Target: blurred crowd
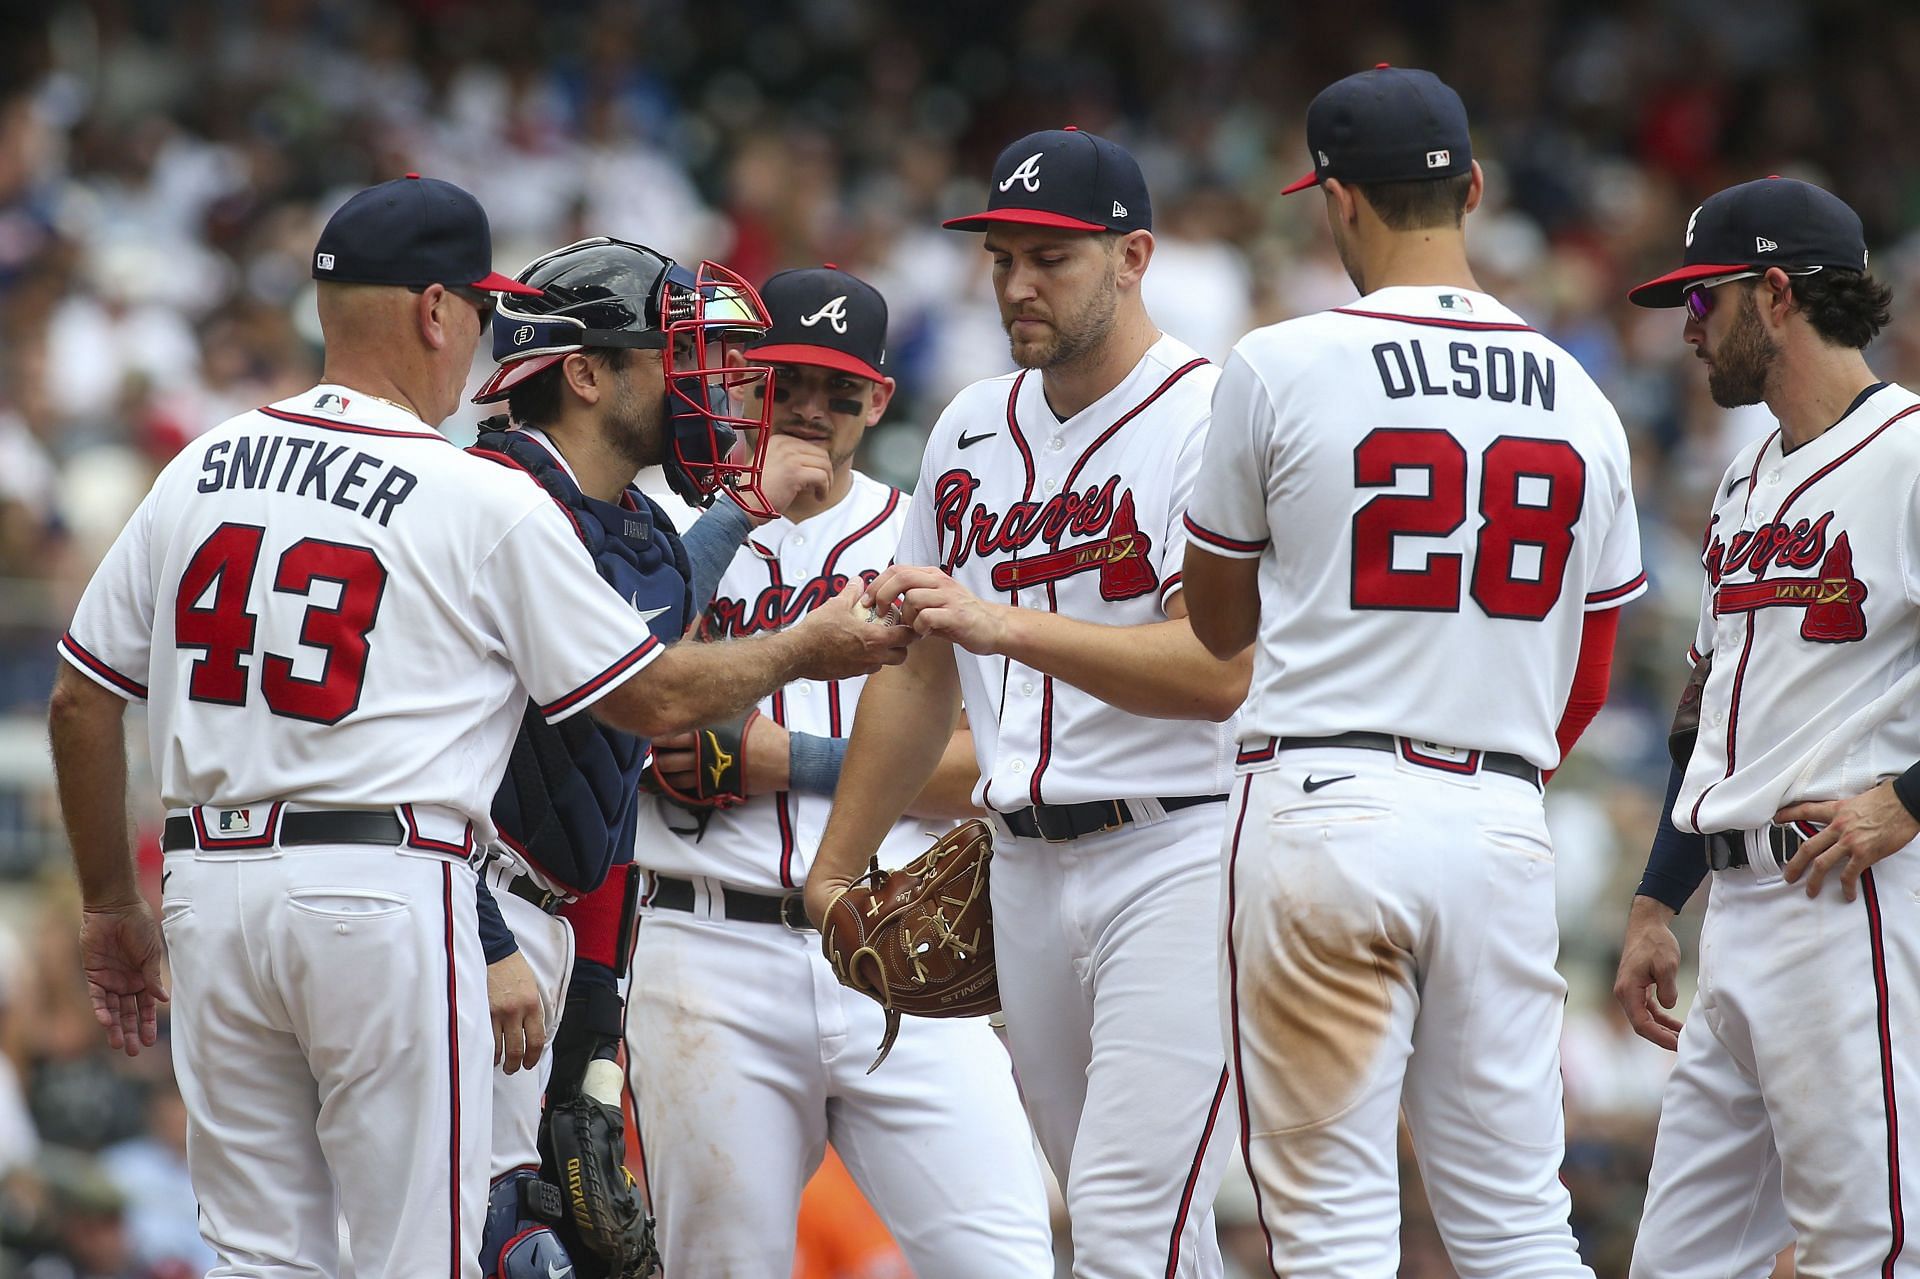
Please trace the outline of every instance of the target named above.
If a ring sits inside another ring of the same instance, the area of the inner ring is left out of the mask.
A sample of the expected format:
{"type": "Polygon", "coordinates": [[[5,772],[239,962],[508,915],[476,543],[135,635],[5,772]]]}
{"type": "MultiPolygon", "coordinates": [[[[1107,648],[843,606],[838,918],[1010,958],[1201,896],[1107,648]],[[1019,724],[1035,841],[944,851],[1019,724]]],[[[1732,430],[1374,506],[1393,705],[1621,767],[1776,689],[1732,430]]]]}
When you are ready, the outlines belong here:
{"type": "MultiPolygon", "coordinates": [[[[1737,444],[1770,425],[1762,410],[1717,410],[1671,313],[1629,307],[1625,287],[1677,262],[1688,211],[1719,186],[1778,171],[1830,185],[1864,215],[1876,274],[1896,287],[1894,326],[1868,354],[1881,376],[1920,386],[1920,322],[1908,314],[1920,265],[1920,134],[1905,122],[1903,86],[1920,82],[1920,9],[1891,0],[1480,0],[1344,0],[989,0],[919,5],[870,0],[587,0],[559,8],[520,0],[125,0],[45,4],[0,0],[0,1276],[159,1277],[206,1266],[182,1164],[183,1118],[164,1052],[114,1062],[89,1019],[72,936],[77,909],[52,815],[40,726],[56,634],[89,570],[165,460],[198,430],[315,381],[319,354],[306,257],[327,214],[357,187],[415,170],[468,186],[488,208],[503,269],[584,234],[633,238],[685,259],[715,257],[757,280],[783,267],[832,261],[877,283],[892,304],[890,355],[902,397],[865,449],[867,470],[910,484],[926,428],[957,387],[1008,367],[977,238],[940,231],[939,218],[976,207],[991,156],[1021,132],[1068,123],[1116,137],[1139,154],[1153,188],[1157,246],[1146,297],[1160,325],[1217,358],[1248,328],[1351,299],[1314,195],[1277,195],[1305,168],[1303,107],[1328,80],[1380,61],[1434,68],[1466,99],[1491,196],[1469,228],[1478,279],[1577,356],[1612,396],[1631,435],[1652,596],[1628,609],[1610,704],[1550,791],[1570,1003],[1564,1055],[1576,1229],[1598,1274],[1624,1275],[1667,1057],[1632,1038],[1608,997],[1618,932],[1658,806],[1667,720],[1698,600],[1698,553],[1708,490],[1737,444]]],[[[1409,1198],[1406,1275],[1450,1275],[1415,1195],[1409,1198]]]]}

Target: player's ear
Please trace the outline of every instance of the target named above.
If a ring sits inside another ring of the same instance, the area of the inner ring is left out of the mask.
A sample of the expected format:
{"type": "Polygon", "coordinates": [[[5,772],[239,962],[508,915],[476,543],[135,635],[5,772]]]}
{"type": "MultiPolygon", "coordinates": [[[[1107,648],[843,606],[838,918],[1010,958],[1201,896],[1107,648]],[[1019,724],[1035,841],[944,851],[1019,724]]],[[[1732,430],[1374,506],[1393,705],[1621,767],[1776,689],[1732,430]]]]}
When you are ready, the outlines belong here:
{"type": "Polygon", "coordinates": [[[450,340],[449,305],[454,301],[442,285],[435,283],[428,286],[418,294],[408,293],[414,323],[423,341],[429,349],[437,351],[447,346],[450,340]]]}
{"type": "Polygon", "coordinates": [[[890,376],[872,384],[871,402],[866,417],[865,426],[870,429],[883,418],[896,389],[896,381],[890,376]]]}
{"type": "Polygon", "coordinates": [[[1345,226],[1355,226],[1358,216],[1358,196],[1354,190],[1338,179],[1328,178],[1322,181],[1321,186],[1330,221],[1345,226]]]}
{"type": "Polygon", "coordinates": [[[1756,300],[1767,321],[1770,328],[1777,328],[1784,325],[1788,317],[1796,308],[1791,279],[1781,267],[1771,267],[1755,285],[1756,300]]]}
{"type": "Polygon", "coordinates": [[[583,402],[590,405],[598,402],[604,388],[603,370],[596,360],[583,352],[575,352],[564,356],[560,364],[561,376],[572,393],[583,402]]]}
{"type": "Polygon", "coordinates": [[[1138,288],[1148,266],[1154,249],[1153,234],[1145,230],[1135,230],[1122,236],[1115,248],[1116,268],[1116,283],[1125,288],[1138,288]]]}
{"type": "Polygon", "coordinates": [[[1470,214],[1476,210],[1484,197],[1484,173],[1477,160],[1471,162],[1471,176],[1466,199],[1462,213],[1470,214]]]}

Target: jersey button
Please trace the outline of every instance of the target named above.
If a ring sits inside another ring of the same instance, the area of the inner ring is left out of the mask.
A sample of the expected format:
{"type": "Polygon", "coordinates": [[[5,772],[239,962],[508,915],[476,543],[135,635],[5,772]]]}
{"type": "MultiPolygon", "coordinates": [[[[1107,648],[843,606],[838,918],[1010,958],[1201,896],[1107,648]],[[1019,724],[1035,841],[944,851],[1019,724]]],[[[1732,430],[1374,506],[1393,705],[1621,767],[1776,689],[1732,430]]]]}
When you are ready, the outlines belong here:
{"type": "Polygon", "coordinates": [[[1044,490],[1050,493],[1054,492],[1058,486],[1058,480],[1052,477],[1048,477],[1045,481],[1043,486],[1044,490]]]}
{"type": "Polygon", "coordinates": [[[1034,684],[1030,681],[1023,683],[1022,688],[1023,693],[1028,696],[1033,695],[1035,688],[1034,684]]]}
{"type": "Polygon", "coordinates": [[[1048,441],[1048,447],[1050,451],[1059,452],[1064,448],[1064,442],[1062,438],[1055,436],[1048,441]]]}
{"type": "Polygon", "coordinates": [[[1712,721],[1715,726],[1719,727],[1723,725],[1725,720],[1725,716],[1723,712],[1715,712],[1712,717],[1712,721]]]}
{"type": "Polygon", "coordinates": [[[1025,761],[1017,758],[1009,762],[1009,771],[1016,774],[1023,773],[1026,766],[1025,761]]]}
{"type": "Polygon", "coordinates": [[[1769,485],[1777,484],[1780,479],[1780,473],[1776,470],[1768,473],[1764,481],[1769,485]]]}

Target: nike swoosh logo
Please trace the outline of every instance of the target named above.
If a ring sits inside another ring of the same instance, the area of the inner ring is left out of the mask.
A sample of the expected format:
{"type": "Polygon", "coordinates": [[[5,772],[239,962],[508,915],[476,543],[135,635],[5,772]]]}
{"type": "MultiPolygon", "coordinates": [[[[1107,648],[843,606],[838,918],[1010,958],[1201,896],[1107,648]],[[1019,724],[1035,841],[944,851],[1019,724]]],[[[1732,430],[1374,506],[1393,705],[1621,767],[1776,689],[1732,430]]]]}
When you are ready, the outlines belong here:
{"type": "Polygon", "coordinates": [[[651,610],[641,609],[637,591],[630,598],[630,603],[638,611],[640,619],[644,622],[649,622],[670,610],[671,605],[662,606],[651,610]]]}
{"type": "Polygon", "coordinates": [[[564,1267],[556,1267],[549,1261],[547,1268],[548,1279],[561,1279],[573,1273],[573,1266],[570,1264],[564,1267]]]}
{"type": "Polygon", "coordinates": [[[170,870],[164,870],[160,879],[160,885],[164,894],[169,879],[172,873],[170,870]]]}
{"type": "Polygon", "coordinates": [[[1303,791],[1310,794],[1336,782],[1354,779],[1357,775],[1347,774],[1318,779],[1310,776],[1305,779],[1302,784],[1303,791]]]}
{"type": "Polygon", "coordinates": [[[984,440],[993,438],[995,432],[988,432],[970,436],[963,433],[960,437],[958,443],[958,449],[965,449],[984,440]]]}

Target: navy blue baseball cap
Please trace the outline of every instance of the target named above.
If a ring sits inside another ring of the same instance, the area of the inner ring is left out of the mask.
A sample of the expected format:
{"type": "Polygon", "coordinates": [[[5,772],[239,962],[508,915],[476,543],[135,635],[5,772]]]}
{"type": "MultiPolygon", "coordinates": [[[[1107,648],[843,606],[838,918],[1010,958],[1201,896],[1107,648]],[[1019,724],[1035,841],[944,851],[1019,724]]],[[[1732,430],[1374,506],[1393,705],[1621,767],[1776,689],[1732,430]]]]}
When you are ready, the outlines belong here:
{"type": "Polygon", "coordinates": [[[492,270],[490,228],[486,214],[473,195],[453,184],[412,174],[359,191],[331,215],[316,245],[311,276],[321,281],[418,287],[437,283],[492,292],[539,296],[540,291],[492,270]]]}
{"type": "Polygon", "coordinates": [[[1383,62],[1371,70],[1353,74],[1323,89],[1308,107],[1306,137],[1315,167],[1308,173],[1282,190],[1289,195],[1333,178],[1346,183],[1384,183],[1448,178],[1469,172],[1473,161],[1466,108],[1455,91],[1429,71],[1394,67],[1383,62]]]}
{"type": "Polygon", "coordinates": [[[1686,228],[1682,266],[1630,290],[1629,300],[1646,308],[1680,307],[1690,284],[1703,279],[1779,267],[1791,274],[1805,274],[1822,267],[1865,272],[1869,258],[1861,218],[1842,200],[1818,186],[1777,175],[1736,185],[1712,195],[1692,213],[1686,228]]]}
{"type": "Polygon", "coordinates": [[[1053,227],[1089,232],[1151,230],[1152,212],[1147,186],[1136,159],[1123,147],[1102,137],[1070,126],[1026,135],[1003,150],[994,164],[987,211],[945,221],[944,227],[964,231],[986,231],[994,222],[1053,227]]]}
{"type": "Polygon", "coordinates": [[[830,264],[824,267],[783,271],[769,278],[759,292],[773,323],[764,337],[747,351],[757,361],[819,366],[877,381],[885,380],[888,311],[883,297],[873,286],[830,264]]]}

